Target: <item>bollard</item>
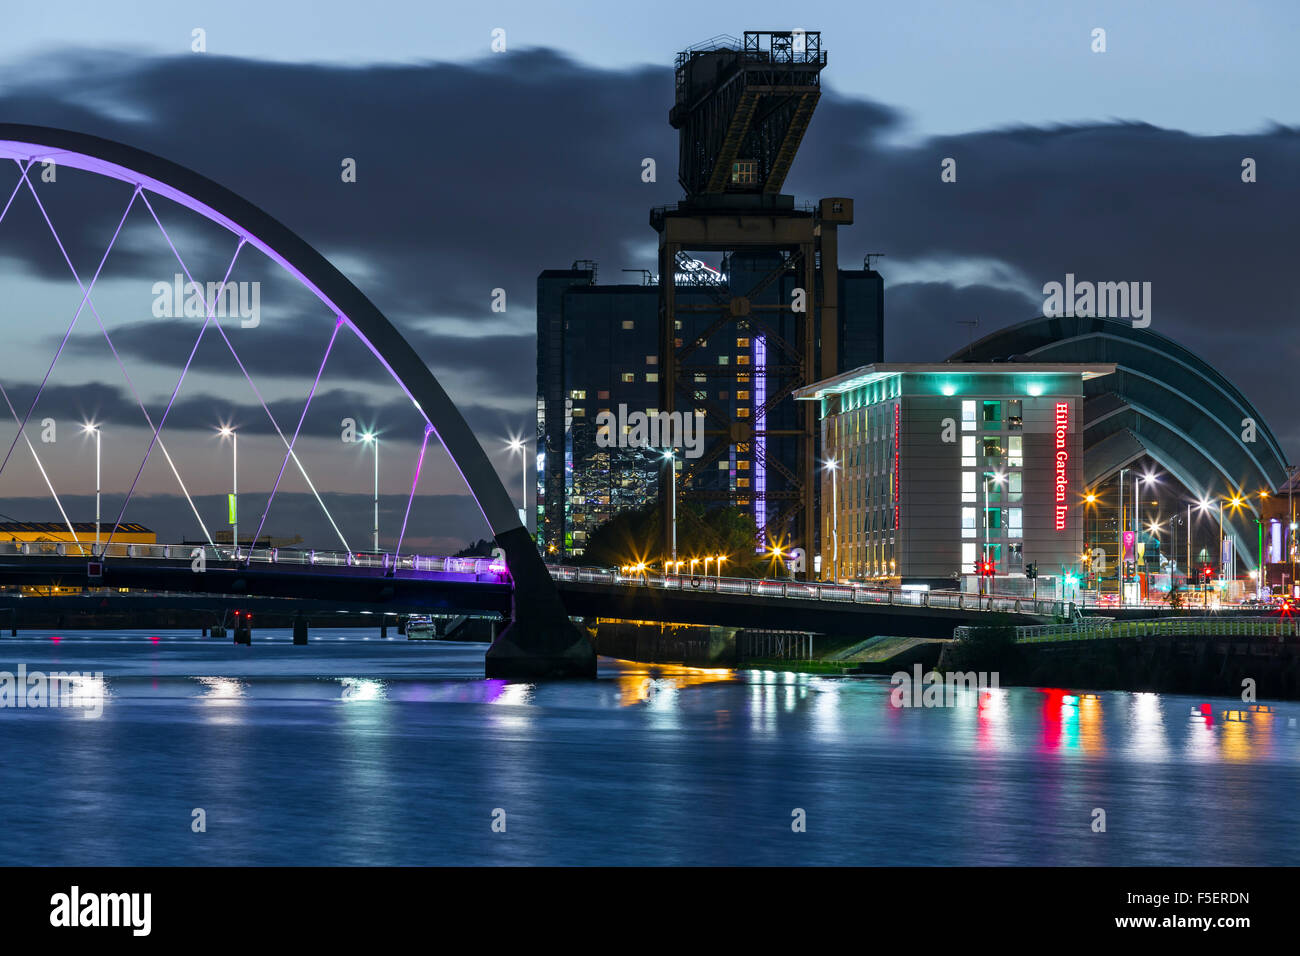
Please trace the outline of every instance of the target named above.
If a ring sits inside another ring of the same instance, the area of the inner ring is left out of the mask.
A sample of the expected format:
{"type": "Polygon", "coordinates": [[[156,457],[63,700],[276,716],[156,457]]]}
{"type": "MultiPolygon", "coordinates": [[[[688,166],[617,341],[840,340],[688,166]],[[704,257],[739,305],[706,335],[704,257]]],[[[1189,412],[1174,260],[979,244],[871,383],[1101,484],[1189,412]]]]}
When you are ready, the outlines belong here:
{"type": "Polygon", "coordinates": [[[306,645],[308,642],[308,624],[304,619],[298,618],[293,622],[293,643],[296,645],[306,645]]]}

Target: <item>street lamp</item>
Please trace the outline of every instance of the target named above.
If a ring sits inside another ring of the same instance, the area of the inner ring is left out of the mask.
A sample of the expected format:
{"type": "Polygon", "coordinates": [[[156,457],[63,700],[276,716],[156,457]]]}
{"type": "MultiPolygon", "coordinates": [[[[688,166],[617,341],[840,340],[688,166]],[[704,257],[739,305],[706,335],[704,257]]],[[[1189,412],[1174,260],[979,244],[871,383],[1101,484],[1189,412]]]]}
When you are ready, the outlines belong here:
{"type": "Polygon", "coordinates": [[[837,491],[837,461],[832,457],[825,464],[826,469],[830,472],[832,483],[832,538],[833,544],[832,567],[832,580],[838,582],[840,578],[838,558],[838,514],[837,491]]]}
{"type": "Polygon", "coordinates": [[[670,500],[671,556],[673,561],[677,561],[677,547],[675,475],[676,471],[675,455],[672,448],[667,448],[663,454],[663,459],[668,462],[670,473],[670,500]]]}
{"type": "Polygon", "coordinates": [[[521,491],[521,506],[519,512],[521,520],[526,531],[528,526],[527,514],[528,500],[528,466],[526,450],[526,442],[521,438],[511,438],[507,446],[511,452],[515,452],[521,455],[522,480],[521,491]]]}
{"type": "Polygon", "coordinates": [[[721,566],[726,560],[726,555],[718,555],[715,567],[715,579],[720,583],[721,566]]]}
{"type": "Polygon", "coordinates": [[[95,470],[96,490],[95,527],[95,554],[99,555],[101,528],[101,442],[102,428],[96,424],[91,423],[83,425],[84,433],[95,435],[96,468],[95,470]]]}
{"type": "Polygon", "coordinates": [[[362,435],[363,442],[374,445],[374,480],[373,503],[373,548],[374,552],[379,552],[379,439],[375,433],[367,432],[362,435]]]}
{"type": "Polygon", "coordinates": [[[1124,476],[1131,469],[1122,467],[1119,472],[1118,483],[1118,509],[1117,516],[1118,540],[1117,544],[1118,568],[1118,606],[1122,608],[1124,603],[1125,566],[1124,551],[1124,543],[1125,525],[1123,505],[1124,489],[1124,476]]]}
{"type": "MultiPolygon", "coordinates": [[[[230,498],[229,519],[232,529],[232,541],[235,557],[239,559],[239,547],[237,513],[237,491],[238,487],[237,476],[237,436],[234,428],[227,426],[221,426],[218,431],[222,438],[230,438],[232,445],[232,490],[230,498]]],[[[255,543],[250,543],[250,549],[255,543]]]]}

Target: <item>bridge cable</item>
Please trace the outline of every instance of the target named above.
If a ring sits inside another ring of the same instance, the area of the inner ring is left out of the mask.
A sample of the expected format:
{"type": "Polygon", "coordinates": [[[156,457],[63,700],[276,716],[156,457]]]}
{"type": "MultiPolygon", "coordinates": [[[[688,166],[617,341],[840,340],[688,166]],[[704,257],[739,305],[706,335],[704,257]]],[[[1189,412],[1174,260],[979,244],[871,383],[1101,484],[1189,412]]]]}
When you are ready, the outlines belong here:
{"type": "MultiPolygon", "coordinates": [[[[285,436],[264,398],[219,322],[215,327],[268,417],[273,427],[286,447],[325,515],[346,550],[351,553],[350,548],[307,472],[285,436]]],[[[142,194],[142,198],[177,259],[188,281],[193,283],[193,278],[171,239],[148,200],[147,194],[142,194]]],[[[241,235],[241,241],[246,242],[246,238],[241,235]]]]}
{"type": "MultiPolygon", "coordinates": [[[[207,316],[200,330],[167,404],[156,427],[153,427],[153,435],[144,455],[140,466],[122,505],[117,523],[114,527],[105,546],[105,552],[122,520],[155,443],[161,447],[160,432],[172,408],[209,324],[213,321],[217,302],[219,302],[245,242],[241,237],[221,283],[207,310],[207,316]]],[[[200,517],[200,523],[211,546],[215,549],[215,545],[200,517]]],[[[115,354],[116,350],[105,328],[104,334],[115,354]]],[[[147,206],[147,197],[143,197],[147,206]]],[[[235,542],[236,550],[239,545],[235,542]]]]}
{"type": "MultiPolygon", "coordinates": [[[[85,300],[107,340],[131,391],[142,411],[148,424],[153,428],[152,419],[122,360],[111,339],[104,323],[87,291],[85,300]]],[[[24,175],[25,180],[47,225],[50,229],[76,282],[81,289],[86,290],[46,210],[29,179],[24,175]]],[[[211,538],[185,485],[173,460],[158,437],[158,444],[169,464],[176,479],[200,526],[211,544],[211,538]]],[[[138,185],[132,199],[138,194],[148,206],[147,198],[138,185]]],[[[116,530],[116,526],[110,533],[110,542],[116,530]]],[[[157,429],[153,429],[157,438],[157,429]]]]}
{"type": "MultiPolygon", "coordinates": [[[[289,460],[293,455],[293,447],[297,440],[320,381],[340,328],[344,325],[344,318],[338,315],[328,344],[322,359],[293,436],[262,515],[256,532],[253,538],[254,543],[260,535],[289,460]]],[[[351,550],[344,541],[345,548],[351,554],[351,550]]],[[[250,549],[249,563],[251,564],[252,547],[250,549]]]]}
{"type": "MultiPolygon", "coordinates": [[[[114,234],[100,261],[89,287],[84,288],[81,302],[64,336],[26,413],[19,423],[19,432],[15,436],[4,458],[0,463],[0,475],[7,465],[19,439],[25,432],[25,427],[39,400],[89,298],[90,291],[99,277],[106,260],[120,233],[136,197],[138,190],[131,197],[114,234]]],[[[21,174],[14,193],[0,215],[0,222],[2,222],[14,198],[25,182],[30,187],[30,182],[26,177],[32,159],[26,168],[19,163],[21,174]]]]}
{"type": "MultiPolygon", "coordinates": [[[[48,475],[45,470],[33,445],[27,435],[23,433],[22,435],[49,490],[64,521],[67,526],[75,544],[84,551],[78,538],[74,527],[66,513],[48,475]]],[[[8,398],[7,391],[0,384],[0,391],[15,420],[18,421],[16,410],[8,398]]]]}
{"type": "Polygon", "coordinates": [[[426,424],[419,456],[405,513],[394,556],[394,570],[396,570],[396,562],[400,552],[414,496],[418,483],[425,455],[430,434],[434,432],[432,424],[426,424]]]}

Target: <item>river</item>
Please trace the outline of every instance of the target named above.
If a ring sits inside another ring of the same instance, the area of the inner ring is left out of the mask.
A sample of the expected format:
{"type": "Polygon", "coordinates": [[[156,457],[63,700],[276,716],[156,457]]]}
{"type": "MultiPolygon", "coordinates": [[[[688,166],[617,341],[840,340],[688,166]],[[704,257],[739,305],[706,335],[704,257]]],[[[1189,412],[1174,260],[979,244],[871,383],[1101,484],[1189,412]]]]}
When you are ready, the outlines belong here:
{"type": "Polygon", "coordinates": [[[887,680],[639,665],[602,659],[598,681],[518,684],[481,679],[484,645],[408,641],[350,629],[319,629],[305,648],[292,646],[289,631],[256,630],[252,647],[182,632],[27,632],[0,640],[0,672],[103,672],[102,714],[79,707],[0,707],[0,843],[6,864],[114,865],[261,864],[511,864],[1040,865],[1293,864],[1300,848],[1300,703],[1255,707],[1232,700],[1112,692],[1084,695],[1063,689],[1008,688],[961,696],[951,708],[895,708],[887,680]]]}

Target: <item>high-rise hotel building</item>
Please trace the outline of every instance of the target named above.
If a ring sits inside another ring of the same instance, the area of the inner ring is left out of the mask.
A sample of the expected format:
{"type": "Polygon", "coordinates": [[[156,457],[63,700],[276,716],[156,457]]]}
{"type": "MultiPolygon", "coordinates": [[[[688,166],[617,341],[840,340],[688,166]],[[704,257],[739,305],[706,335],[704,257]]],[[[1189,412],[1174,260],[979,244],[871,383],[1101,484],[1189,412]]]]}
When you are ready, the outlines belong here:
{"type": "Polygon", "coordinates": [[[823,458],[821,470],[820,575],[823,579],[953,588],[961,576],[974,574],[979,560],[994,561],[998,575],[1022,575],[1028,563],[1047,576],[1078,568],[1083,544],[1082,402],[1084,380],[1114,372],[1114,364],[1003,363],[875,364],[861,367],[797,391],[796,399],[819,402],[823,458]]]}

